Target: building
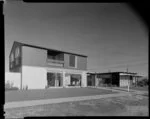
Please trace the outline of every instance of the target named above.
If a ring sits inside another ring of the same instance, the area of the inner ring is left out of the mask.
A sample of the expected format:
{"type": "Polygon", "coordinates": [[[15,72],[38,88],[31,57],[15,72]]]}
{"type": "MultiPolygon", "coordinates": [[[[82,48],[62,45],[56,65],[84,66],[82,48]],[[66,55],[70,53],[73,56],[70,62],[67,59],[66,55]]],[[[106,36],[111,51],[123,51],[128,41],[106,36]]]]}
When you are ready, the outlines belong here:
{"type": "Polygon", "coordinates": [[[93,77],[92,80],[88,78],[86,79],[89,81],[86,81],[91,83],[87,83],[87,86],[114,86],[121,87],[128,86],[128,84],[129,82],[131,87],[132,86],[136,85],[138,78],[137,73],[125,72],[108,72],[104,73],[87,73],[88,75],[88,77],[93,77]]]}
{"type": "Polygon", "coordinates": [[[18,42],[14,41],[10,54],[9,59],[9,66],[10,72],[19,72],[21,75],[19,88],[22,89],[26,88],[31,89],[42,89],[50,87],[68,87],[73,86],[82,87],[86,87],[87,82],[87,56],[84,55],[67,52],[50,49],[31,45],[18,42]]]}

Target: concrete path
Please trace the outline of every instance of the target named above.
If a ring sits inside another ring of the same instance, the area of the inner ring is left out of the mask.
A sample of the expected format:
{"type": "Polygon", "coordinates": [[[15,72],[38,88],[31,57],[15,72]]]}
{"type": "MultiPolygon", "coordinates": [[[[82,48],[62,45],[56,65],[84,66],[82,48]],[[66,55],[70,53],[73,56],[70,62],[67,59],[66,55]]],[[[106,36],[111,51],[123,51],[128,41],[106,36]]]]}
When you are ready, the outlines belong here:
{"type": "Polygon", "coordinates": [[[66,102],[77,101],[88,100],[95,99],[99,99],[113,97],[117,97],[129,95],[129,93],[115,93],[117,94],[112,94],[98,95],[86,96],[74,97],[62,98],[50,99],[34,100],[26,101],[10,102],[5,103],[4,108],[5,109],[15,108],[22,107],[32,106],[41,105],[48,104],[61,103],[66,102]]]}
{"type": "Polygon", "coordinates": [[[124,88],[114,87],[110,88],[112,87],[91,87],[94,88],[101,89],[110,90],[118,92],[122,93],[120,92],[124,93],[128,93],[142,95],[144,94],[148,95],[148,91],[142,91],[130,89],[129,92],[128,91],[128,90],[124,88]]]}
{"type": "Polygon", "coordinates": [[[94,88],[106,90],[110,90],[115,92],[124,93],[129,93],[129,92],[122,90],[118,90],[113,88],[105,87],[92,87],[90,88],[94,88]]]}
{"type": "MultiPolygon", "coordinates": [[[[147,92],[149,91],[139,90],[129,88],[129,91],[134,92],[147,92]]],[[[115,87],[112,88],[114,89],[118,89],[126,91],[128,91],[128,88],[115,87]]]]}

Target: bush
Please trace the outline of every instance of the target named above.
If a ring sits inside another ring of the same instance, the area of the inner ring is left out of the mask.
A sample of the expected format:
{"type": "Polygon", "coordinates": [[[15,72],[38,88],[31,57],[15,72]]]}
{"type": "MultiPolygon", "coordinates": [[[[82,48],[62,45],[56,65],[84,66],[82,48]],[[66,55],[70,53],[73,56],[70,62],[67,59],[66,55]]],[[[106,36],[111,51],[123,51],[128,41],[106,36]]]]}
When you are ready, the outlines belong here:
{"type": "Polygon", "coordinates": [[[108,87],[112,87],[112,84],[107,84],[108,87]]]}
{"type": "Polygon", "coordinates": [[[12,90],[18,90],[20,88],[16,87],[13,86],[13,82],[7,81],[7,83],[5,85],[5,91],[12,90]]]}
{"type": "Polygon", "coordinates": [[[12,87],[10,88],[5,88],[5,91],[15,90],[19,90],[19,88],[17,87],[12,87]]]}
{"type": "Polygon", "coordinates": [[[148,86],[148,79],[144,78],[143,80],[137,82],[137,86],[142,86],[140,87],[147,86],[148,86]]]}
{"type": "Polygon", "coordinates": [[[13,82],[7,81],[6,85],[5,83],[5,88],[12,88],[13,86],[13,82]]]}

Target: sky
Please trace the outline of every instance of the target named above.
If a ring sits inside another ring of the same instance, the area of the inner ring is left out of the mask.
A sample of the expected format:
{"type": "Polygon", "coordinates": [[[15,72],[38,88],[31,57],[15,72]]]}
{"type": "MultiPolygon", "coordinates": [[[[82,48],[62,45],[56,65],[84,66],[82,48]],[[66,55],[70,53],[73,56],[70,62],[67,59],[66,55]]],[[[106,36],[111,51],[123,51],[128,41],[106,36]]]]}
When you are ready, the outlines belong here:
{"type": "Polygon", "coordinates": [[[127,4],[119,3],[27,3],[16,1],[8,1],[4,4],[5,38],[5,71],[8,72],[9,70],[9,54],[12,47],[14,41],[40,46],[53,49],[76,53],[83,54],[88,56],[87,63],[87,67],[88,71],[97,72],[120,71],[126,71],[127,67],[129,72],[135,72],[141,75],[148,76],[148,31],[146,26],[143,21],[127,4]]]}

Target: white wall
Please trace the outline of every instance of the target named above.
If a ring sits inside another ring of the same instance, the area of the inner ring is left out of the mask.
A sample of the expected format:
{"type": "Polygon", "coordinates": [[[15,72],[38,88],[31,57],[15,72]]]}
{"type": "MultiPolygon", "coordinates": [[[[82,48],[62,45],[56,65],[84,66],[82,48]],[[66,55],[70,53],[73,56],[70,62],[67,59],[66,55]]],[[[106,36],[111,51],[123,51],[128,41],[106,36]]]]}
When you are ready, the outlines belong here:
{"type": "Polygon", "coordinates": [[[81,84],[83,87],[87,87],[87,72],[86,71],[82,73],[82,79],[81,84]]]}
{"type": "MultiPolygon", "coordinates": [[[[44,89],[45,87],[46,85],[47,87],[47,72],[58,72],[63,73],[63,79],[67,77],[65,77],[65,73],[81,74],[82,76],[82,84],[80,84],[84,87],[88,86],[87,85],[87,76],[86,71],[80,70],[75,70],[65,69],[53,68],[41,67],[27,66],[23,66],[22,69],[22,83],[24,88],[27,84],[29,90],[30,89],[44,89]]],[[[64,83],[64,79],[63,82],[63,86],[65,82],[64,83]]]]}
{"type": "Polygon", "coordinates": [[[47,84],[47,72],[45,68],[41,67],[25,66],[23,66],[22,69],[22,83],[24,88],[27,84],[28,88],[29,89],[44,89],[47,84]]]}
{"type": "Polygon", "coordinates": [[[14,87],[18,87],[20,90],[20,88],[21,74],[19,73],[5,72],[5,83],[7,83],[7,81],[12,82],[14,87]]]}
{"type": "Polygon", "coordinates": [[[122,80],[120,80],[120,87],[128,86],[128,80],[124,79],[122,80]]]}
{"type": "Polygon", "coordinates": [[[81,74],[82,75],[81,84],[82,87],[86,87],[87,85],[87,71],[81,70],[65,69],[61,68],[46,68],[47,72],[59,72],[63,73],[63,86],[66,87],[66,86],[65,82],[66,84],[65,79],[68,78],[64,75],[67,73],[74,74],[81,74]]]}

